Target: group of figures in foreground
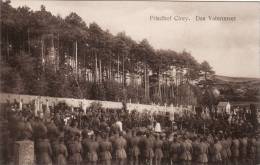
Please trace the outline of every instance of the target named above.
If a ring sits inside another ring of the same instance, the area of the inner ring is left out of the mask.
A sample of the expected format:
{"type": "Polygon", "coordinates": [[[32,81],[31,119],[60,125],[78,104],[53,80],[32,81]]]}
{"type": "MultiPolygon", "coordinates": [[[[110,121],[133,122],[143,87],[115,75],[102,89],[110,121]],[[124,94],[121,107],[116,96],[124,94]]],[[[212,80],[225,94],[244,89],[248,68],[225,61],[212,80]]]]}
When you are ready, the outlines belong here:
{"type": "Polygon", "coordinates": [[[237,120],[230,120],[227,114],[209,119],[215,123],[210,125],[199,115],[183,114],[175,117],[177,123],[177,127],[171,126],[168,114],[143,114],[139,112],[134,112],[130,113],[123,110],[107,110],[101,109],[82,111],[69,111],[60,107],[51,108],[51,112],[42,117],[35,116],[34,111],[29,106],[19,110],[18,106],[8,103],[1,105],[2,113],[1,117],[3,136],[3,148],[5,151],[6,163],[12,161],[13,149],[13,145],[15,141],[24,140],[33,140],[35,148],[35,161],[37,165],[99,165],[109,165],[113,164],[120,165],[172,165],[176,164],[193,165],[218,164],[231,165],[242,165],[246,164],[253,165],[260,163],[259,159],[260,153],[259,148],[260,144],[260,140],[256,133],[257,129],[254,122],[250,116],[249,112],[242,113],[238,113],[231,115],[237,120]],[[153,123],[157,123],[160,121],[162,125],[162,131],[156,132],[153,128],[153,123]],[[196,128],[191,126],[194,122],[193,119],[197,123],[196,128]],[[211,127],[216,124],[221,125],[217,127],[211,127]],[[222,129],[226,127],[230,127],[230,129],[222,129]],[[242,128],[252,128],[246,130],[242,128]]]}

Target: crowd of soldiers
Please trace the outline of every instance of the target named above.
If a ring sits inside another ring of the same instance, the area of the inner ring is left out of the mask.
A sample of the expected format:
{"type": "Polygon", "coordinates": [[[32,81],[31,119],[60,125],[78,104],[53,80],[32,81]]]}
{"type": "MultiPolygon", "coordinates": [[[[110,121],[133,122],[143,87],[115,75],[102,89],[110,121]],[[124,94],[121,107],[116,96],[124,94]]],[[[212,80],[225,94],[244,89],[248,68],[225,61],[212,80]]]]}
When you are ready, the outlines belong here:
{"type": "Polygon", "coordinates": [[[220,114],[212,116],[206,115],[207,112],[174,114],[173,121],[168,113],[141,113],[136,111],[130,112],[120,109],[105,109],[103,108],[83,110],[77,107],[73,111],[65,105],[61,105],[54,107],[50,107],[50,112],[45,112],[43,116],[34,114],[33,108],[29,105],[24,105],[21,110],[18,104],[7,103],[1,105],[2,137],[5,153],[6,163],[12,160],[14,142],[20,140],[30,140],[34,141],[35,149],[35,161],[37,165],[110,165],[114,164],[119,165],[173,165],[177,164],[190,165],[222,164],[227,165],[242,165],[246,164],[253,165],[259,163],[259,159],[260,153],[259,149],[260,141],[259,137],[256,133],[257,127],[252,119],[252,114],[246,113],[220,114]],[[153,128],[156,123],[160,123],[161,127],[159,131],[153,128]]]}

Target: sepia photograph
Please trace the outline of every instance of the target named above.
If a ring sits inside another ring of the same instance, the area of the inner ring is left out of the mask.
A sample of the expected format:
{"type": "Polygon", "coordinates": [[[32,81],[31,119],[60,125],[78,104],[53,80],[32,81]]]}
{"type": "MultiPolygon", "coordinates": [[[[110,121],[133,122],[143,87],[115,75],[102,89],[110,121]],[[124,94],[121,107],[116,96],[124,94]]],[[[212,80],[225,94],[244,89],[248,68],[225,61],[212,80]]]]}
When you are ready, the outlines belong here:
{"type": "Polygon", "coordinates": [[[260,25],[260,2],[174,1],[105,1],[1,0],[0,5],[1,52],[0,57],[0,165],[260,165],[260,25]]]}

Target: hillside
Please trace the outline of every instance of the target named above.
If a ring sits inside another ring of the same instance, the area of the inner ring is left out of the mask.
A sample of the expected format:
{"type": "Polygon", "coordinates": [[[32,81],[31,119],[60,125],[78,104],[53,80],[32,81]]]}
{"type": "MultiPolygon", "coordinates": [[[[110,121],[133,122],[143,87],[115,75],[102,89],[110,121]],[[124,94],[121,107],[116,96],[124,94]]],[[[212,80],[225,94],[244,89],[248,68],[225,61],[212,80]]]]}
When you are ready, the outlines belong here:
{"type": "Polygon", "coordinates": [[[239,77],[232,77],[216,75],[214,79],[216,83],[234,85],[241,85],[247,87],[255,88],[259,88],[260,86],[260,78],[255,78],[239,77]]]}
{"type": "Polygon", "coordinates": [[[216,86],[220,91],[223,100],[236,101],[258,101],[260,98],[260,78],[256,78],[236,77],[230,77],[226,76],[216,75],[214,79],[216,86]]]}
{"type": "Polygon", "coordinates": [[[215,75],[215,79],[226,82],[240,83],[247,82],[260,82],[260,78],[256,78],[240,77],[231,77],[219,75],[215,75]]]}

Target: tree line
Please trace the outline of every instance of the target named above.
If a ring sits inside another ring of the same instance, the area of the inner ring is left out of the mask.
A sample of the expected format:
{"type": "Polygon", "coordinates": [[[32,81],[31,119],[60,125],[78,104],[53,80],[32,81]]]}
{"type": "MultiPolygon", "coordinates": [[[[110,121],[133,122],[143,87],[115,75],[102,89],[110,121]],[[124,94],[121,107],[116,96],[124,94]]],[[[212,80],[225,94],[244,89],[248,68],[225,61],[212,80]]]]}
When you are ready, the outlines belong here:
{"type": "Polygon", "coordinates": [[[15,93],[41,95],[59,97],[67,97],[119,101],[146,103],[175,104],[198,104],[197,96],[201,95],[200,89],[191,82],[198,82],[201,78],[205,79],[210,75],[214,74],[212,68],[207,61],[200,63],[187,51],[177,52],[173,50],[154,49],[151,45],[148,40],[144,39],[139,42],[134,40],[129,36],[123,32],[114,35],[107,30],[102,29],[97,23],[87,23],[79,16],[73,12],[64,18],[59,15],[55,16],[42,5],[39,11],[34,11],[25,6],[14,8],[10,5],[10,1],[1,2],[1,67],[1,91],[15,93]]]}

